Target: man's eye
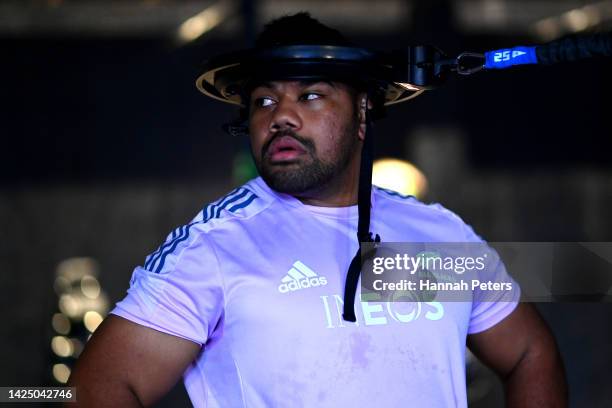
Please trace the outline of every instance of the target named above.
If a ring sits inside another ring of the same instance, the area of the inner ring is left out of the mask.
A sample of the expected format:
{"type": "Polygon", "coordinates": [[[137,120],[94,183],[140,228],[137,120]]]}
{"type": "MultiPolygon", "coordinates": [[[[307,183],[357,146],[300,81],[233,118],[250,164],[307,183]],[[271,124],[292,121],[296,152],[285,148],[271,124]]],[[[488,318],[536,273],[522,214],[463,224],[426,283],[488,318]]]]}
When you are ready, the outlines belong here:
{"type": "Polygon", "coordinates": [[[275,102],[270,98],[266,97],[255,98],[255,105],[258,107],[264,107],[269,106],[275,102]]]}
{"type": "Polygon", "coordinates": [[[302,99],[305,100],[313,100],[321,98],[322,95],[321,95],[317,93],[306,93],[302,95],[302,99]]]}

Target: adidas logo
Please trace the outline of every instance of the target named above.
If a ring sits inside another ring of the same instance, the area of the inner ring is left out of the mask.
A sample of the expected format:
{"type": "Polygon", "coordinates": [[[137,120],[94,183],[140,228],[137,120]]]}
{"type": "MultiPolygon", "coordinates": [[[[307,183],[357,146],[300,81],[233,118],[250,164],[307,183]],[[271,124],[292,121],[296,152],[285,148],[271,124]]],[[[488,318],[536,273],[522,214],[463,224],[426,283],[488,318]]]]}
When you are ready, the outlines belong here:
{"type": "Polygon", "coordinates": [[[296,261],[288,272],[286,276],[282,279],[278,289],[280,293],[286,293],[290,291],[295,291],[307,288],[327,285],[327,279],[324,277],[319,277],[315,272],[300,261],[296,261]]]}

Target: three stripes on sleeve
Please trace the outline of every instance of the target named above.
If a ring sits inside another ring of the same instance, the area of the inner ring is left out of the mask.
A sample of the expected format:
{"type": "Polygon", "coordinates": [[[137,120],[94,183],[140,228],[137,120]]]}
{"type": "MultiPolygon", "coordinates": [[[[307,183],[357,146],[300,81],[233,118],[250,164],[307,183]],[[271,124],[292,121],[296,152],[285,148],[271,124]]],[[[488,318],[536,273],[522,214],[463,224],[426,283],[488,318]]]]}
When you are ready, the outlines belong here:
{"type": "Polygon", "coordinates": [[[178,253],[189,244],[190,231],[194,225],[203,224],[215,219],[223,218],[225,211],[231,213],[236,213],[240,210],[245,208],[258,198],[252,191],[243,187],[239,187],[218,200],[206,206],[191,223],[179,227],[172,231],[164,243],[154,252],[147,257],[143,268],[154,273],[162,273],[168,256],[172,254],[178,253]]]}

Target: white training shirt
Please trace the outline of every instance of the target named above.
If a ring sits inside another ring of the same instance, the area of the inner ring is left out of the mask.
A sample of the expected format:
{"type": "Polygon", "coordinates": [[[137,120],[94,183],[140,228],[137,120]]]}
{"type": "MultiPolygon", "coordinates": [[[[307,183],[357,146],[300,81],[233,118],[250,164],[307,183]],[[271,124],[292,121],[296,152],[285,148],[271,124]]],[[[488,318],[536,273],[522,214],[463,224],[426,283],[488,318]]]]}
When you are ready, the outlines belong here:
{"type": "MultiPolygon", "coordinates": [[[[112,313],[153,329],[190,340],[203,346],[202,351],[184,374],[185,386],[195,407],[411,407],[466,407],[465,353],[466,335],[491,328],[513,311],[520,296],[518,285],[513,284],[512,301],[488,302],[447,302],[405,303],[359,302],[359,290],[356,303],[357,324],[341,320],[344,286],[348,266],[358,247],[356,236],[358,217],[357,207],[318,207],[305,205],[293,197],[272,190],[258,177],[204,208],[191,223],[174,230],[159,249],[147,257],[145,265],[134,270],[127,297],[117,304],[112,313]],[[312,285],[296,290],[289,289],[289,283],[306,277],[312,285]]],[[[411,197],[375,187],[372,194],[372,218],[370,230],[380,235],[383,242],[481,242],[480,238],[458,216],[438,205],[426,205],[411,197]]],[[[500,263],[498,281],[512,281],[500,263]]]]}

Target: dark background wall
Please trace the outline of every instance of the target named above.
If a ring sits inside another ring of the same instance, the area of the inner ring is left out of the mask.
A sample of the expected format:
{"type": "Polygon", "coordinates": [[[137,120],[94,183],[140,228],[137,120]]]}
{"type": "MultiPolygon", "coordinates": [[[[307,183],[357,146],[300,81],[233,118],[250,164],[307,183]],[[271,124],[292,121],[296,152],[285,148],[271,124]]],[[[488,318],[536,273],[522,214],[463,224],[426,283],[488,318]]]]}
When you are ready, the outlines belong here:
{"type": "MultiPolygon", "coordinates": [[[[205,205],[237,184],[232,177],[235,156],[247,149],[246,141],[233,139],[221,132],[220,125],[236,116],[232,108],[199,95],[193,84],[201,61],[217,53],[244,47],[252,41],[249,27],[260,27],[263,11],[273,9],[275,2],[239,3],[235,15],[194,42],[179,45],[166,31],[101,33],[35,26],[19,31],[7,23],[18,8],[0,7],[0,81],[0,288],[4,324],[0,325],[0,385],[53,385],[50,369],[55,359],[50,349],[51,317],[58,309],[53,284],[58,263],[70,257],[91,257],[99,263],[101,285],[112,303],[123,297],[133,266],[140,264],[174,226],[185,223],[205,205]]],[[[610,100],[612,60],[598,60],[548,67],[522,67],[506,71],[451,78],[446,85],[405,104],[390,108],[386,119],[377,124],[377,155],[409,159],[420,167],[431,185],[424,201],[438,201],[459,214],[489,241],[612,241],[612,184],[610,100]]],[[[360,29],[360,24],[343,28],[356,42],[378,49],[396,48],[409,43],[432,42],[452,55],[465,50],[479,51],[539,41],[532,31],[520,27],[495,29],[474,28],[457,17],[462,7],[482,4],[506,4],[508,16],[527,2],[399,2],[409,6],[404,22],[387,30],[360,29]]],[[[609,385],[612,362],[612,307],[608,304],[539,304],[557,337],[566,364],[573,406],[607,407],[612,396],[609,385]]],[[[312,3],[314,17],[334,21],[334,15],[319,2],[312,3]]],[[[554,15],[591,2],[566,2],[547,12],[554,15]]],[[[186,402],[179,389],[162,405],[186,402]]],[[[499,388],[485,386],[489,401],[499,401],[499,388]]],[[[29,2],[29,7],[47,8],[52,2],[29,2]]],[[[593,29],[606,29],[605,20],[593,29]]]]}

